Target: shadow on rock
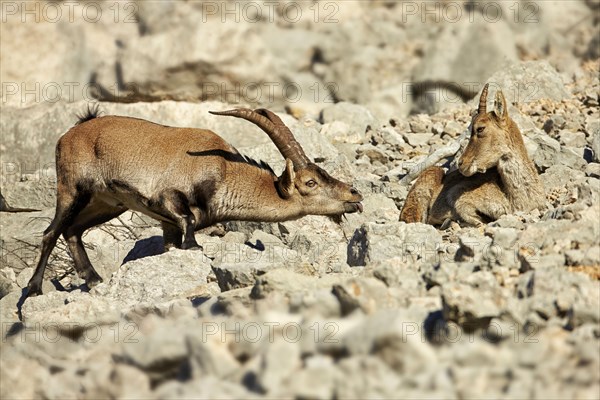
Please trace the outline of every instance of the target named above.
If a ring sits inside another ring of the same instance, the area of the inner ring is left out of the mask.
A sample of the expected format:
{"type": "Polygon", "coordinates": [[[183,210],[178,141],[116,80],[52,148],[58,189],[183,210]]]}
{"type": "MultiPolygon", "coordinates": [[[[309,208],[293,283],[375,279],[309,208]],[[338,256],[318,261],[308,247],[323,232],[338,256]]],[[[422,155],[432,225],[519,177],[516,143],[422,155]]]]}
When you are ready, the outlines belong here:
{"type": "Polygon", "coordinates": [[[162,236],[154,236],[149,238],[141,240],[136,243],[134,247],[126,256],[123,260],[122,265],[128,262],[150,256],[153,256],[161,254],[164,252],[164,242],[162,236]]]}

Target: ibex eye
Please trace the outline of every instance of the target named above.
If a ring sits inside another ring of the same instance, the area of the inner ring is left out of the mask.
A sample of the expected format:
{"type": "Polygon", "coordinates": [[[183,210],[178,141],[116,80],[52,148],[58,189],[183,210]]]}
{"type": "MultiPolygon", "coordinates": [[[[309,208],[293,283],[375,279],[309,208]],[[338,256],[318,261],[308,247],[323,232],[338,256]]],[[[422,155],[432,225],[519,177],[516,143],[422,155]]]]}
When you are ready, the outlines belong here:
{"type": "Polygon", "coordinates": [[[478,127],[476,130],[478,134],[480,134],[484,132],[485,128],[486,127],[481,126],[483,127],[478,127]]]}
{"type": "Polygon", "coordinates": [[[306,182],[306,186],[307,186],[311,188],[316,186],[317,184],[315,180],[310,180],[306,182]]]}

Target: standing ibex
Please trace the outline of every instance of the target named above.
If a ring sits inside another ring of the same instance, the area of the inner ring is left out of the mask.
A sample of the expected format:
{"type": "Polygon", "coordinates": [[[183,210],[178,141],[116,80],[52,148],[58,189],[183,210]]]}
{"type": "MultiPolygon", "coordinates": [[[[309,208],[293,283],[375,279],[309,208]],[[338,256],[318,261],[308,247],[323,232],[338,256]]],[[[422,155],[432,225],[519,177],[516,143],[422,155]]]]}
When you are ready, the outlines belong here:
{"type": "Polygon", "coordinates": [[[496,94],[493,112],[487,112],[487,98],[489,86],[486,83],[481,95],[477,112],[471,123],[471,136],[464,152],[458,161],[458,170],[445,175],[441,167],[432,167],[425,170],[417,180],[408,195],[399,218],[406,222],[420,222],[435,225],[442,224],[448,220],[460,220],[470,225],[477,225],[494,220],[505,214],[517,211],[527,211],[543,206],[545,197],[543,188],[533,162],[529,158],[520,132],[514,121],[509,117],[504,96],[499,89],[496,94]]]}
{"type": "Polygon", "coordinates": [[[28,296],[41,294],[41,285],[48,258],[60,235],[66,240],[77,272],[90,287],[102,281],[90,262],[81,239],[83,232],[90,228],[108,221],[129,209],[136,210],[160,221],[163,229],[165,248],[199,248],[193,232],[221,221],[238,220],[273,222],[296,219],[309,214],[335,216],[362,211],[362,196],[355,188],[334,178],[309,160],[291,132],[275,114],[267,110],[237,109],[213,114],[239,117],[254,123],[267,133],[286,160],[286,168],[278,178],[268,165],[245,158],[232,146],[210,130],[169,127],[134,118],[117,116],[97,117],[97,111],[90,110],[78,123],[59,139],[56,149],[57,183],[57,200],[55,217],[44,233],[40,259],[28,286],[28,296]]]}

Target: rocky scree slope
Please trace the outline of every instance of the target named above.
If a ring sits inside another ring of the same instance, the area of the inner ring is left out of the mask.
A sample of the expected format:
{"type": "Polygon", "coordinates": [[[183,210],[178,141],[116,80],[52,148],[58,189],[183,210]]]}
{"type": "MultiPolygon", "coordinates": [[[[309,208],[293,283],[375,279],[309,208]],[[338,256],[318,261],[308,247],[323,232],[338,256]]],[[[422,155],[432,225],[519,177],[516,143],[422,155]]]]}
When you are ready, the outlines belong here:
{"type": "MultiPolygon", "coordinates": [[[[74,121],[73,115],[84,107],[83,103],[50,105],[25,110],[4,108],[1,130],[7,132],[1,156],[15,165],[14,173],[5,175],[1,192],[12,206],[44,208],[37,214],[1,214],[2,265],[0,271],[2,339],[0,357],[1,397],[20,398],[198,398],[482,398],[599,398],[600,341],[600,236],[599,91],[597,62],[584,77],[567,83],[544,63],[527,63],[525,69],[545,83],[541,98],[511,106],[509,112],[520,128],[547,191],[546,209],[509,215],[478,229],[453,224],[443,232],[427,225],[398,223],[399,211],[409,188],[399,183],[401,177],[434,150],[457,139],[468,124],[472,104],[456,106],[436,114],[378,120],[367,107],[343,102],[323,108],[318,119],[283,117],[309,155],[333,175],[355,183],[365,196],[364,213],[348,215],[340,226],[321,216],[277,224],[235,222],[196,235],[203,252],[176,250],[163,254],[159,228],[145,217],[130,212],[84,236],[92,261],[106,282],[87,292],[82,289],[63,246],[55,251],[42,296],[32,298],[16,308],[36,261],[40,235],[54,213],[53,143],[74,121]]],[[[102,103],[105,112],[143,117],[166,124],[205,127],[215,130],[246,154],[269,161],[278,172],[284,165],[264,133],[242,121],[210,117],[206,111],[231,107],[218,102],[198,104],[164,101],[129,104],[102,103]]],[[[524,65],[519,64],[489,80],[518,80],[524,65]]]]}

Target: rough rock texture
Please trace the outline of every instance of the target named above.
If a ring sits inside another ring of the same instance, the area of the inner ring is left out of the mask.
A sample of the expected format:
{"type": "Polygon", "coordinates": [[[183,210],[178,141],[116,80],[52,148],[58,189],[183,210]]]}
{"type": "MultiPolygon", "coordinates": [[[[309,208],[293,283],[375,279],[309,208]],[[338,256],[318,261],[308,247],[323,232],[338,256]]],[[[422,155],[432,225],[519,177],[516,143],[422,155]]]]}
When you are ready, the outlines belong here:
{"type": "Polygon", "coordinates": [[[83,235],[88,255],[105,282],[88,291],[76,273],[62,238],[51,257],[42,295],[23,301],[22,295],[38,258],[41,236],[54,214],[55,194],[54,144],[87,106],[82,95],[52,103],[20,98],[4,86],[0,121],[2,169],[1,192],[11,206],[38,208],[40,213],[0,213],[0,398],[78,398],[294,398],[299,399],[394,398],[600,398],[600,338],[600,93],[596,19],[590,14],[594,1],[550,2],[470,2],[461,11],[475,13],[474,23],[448,23],[410,9],[414,2],[326,2],[282,2],[274,8],[275,22],[269,23],[266,13],[252,23],[260,9],[249,5],[239,23],[221,22],[221,10],[206,9],[213,2],[139,2],[121,11],[121,24],[112,23],[112,2],[99,3],[105,18],[92,25],[77,14],[74,22],[24,24],[10,16],[1,26],[2,82],[94,81],[96,88],[110,89],[116,83],[120,93],[94,92],[106,113],[143,118],[167,125],[208,128],[220,134],[243,153],[269,162],[278,173],[284,167],[282,158],[264,133],[244,120],[211,116],[207,111],[259,104],[276,110],[312,159],[334,176],[352,183],[364,194],[364,213],[347,215],[340,223],[318,215],[276,224],[232,221],[195,235],[203,251],[162,251],[163,241],[157,222],[132,211],[83,235]],[[452,223],[443,229],[397,221],[409,188],[399,180],[430,153],[457,140],[468,127],[474,101],[428,95],[412,97],[405,83],[430,80],[476,83],[474,92],[487,81],[498,83],[511,103],[508,111],[519,126],[547,193],[543,209],[508,215],[477,229],[452,223]],[[252,83],[296,83],[304,95],[295,102],[278,90],[271,99],[235,98],[239,87],[252,83]],[[297,22],[282,17],[296,6],[303,12],[297,22]],[[493,23],[488,21],[498,5],[504,17],[493,23]],[[234,89],[226,95],[214,91],[213,83],[234,89]],[[35,46],[53,49],[52,55],[38,56],[35,46]],[[411,109],[432,114],[408,115],[411,109]],[[317,6],[320,22],[313,22],[317,6]]]}
{"type": "MultiPolygon", "coordinates": [[[[324,110],[321,123],[306,118],[297,123],[284,116],[301,143],[316,154],[328,155],[316,160],[333,174],[352,180],[365,195],[365,213],[350,215],[339,225],[319,216],[277,224],[228,223],[225,236],[196,235],[204,252],[173,250],[163,255],[160,231],[149,218],[130,213],[84,236],[92,259],[106,280],[88,293],[83,291],[64,246],[57,246],[48,276],[56,277],[56,284],[44,283],[45,294],[20,304],[21,288],[25,287],[37,255],[37,241],[51,214],[53,181],[35,180],[37,170],[26,180],[5,183],[1,190],[11,204],[41,207],[41,214],[3,214],[3,267],[1,272],[3,336],[2,368],[3,392],[14,397],[72,397],[83,391],[94,396],[175,397],[206,393],[206,397],[396,397],[480,397],[485,393],[509,393],[515,397],[544,397],[549,393],[593,399],[600,389],[594,374],[600,363],[595,351],[600,337],[599,283],[600,245],[599,179],[585,172],[595,163],[584,154],[590,143],[586,119],[570,128],[582,134],[568,143],[563,127],[571,122],[574,110],[596,116],[598,110],[572,85],[566,85],[570,98],[558,102],[545,99],[513,107],[547,192],[547,208],[527,214],[507,215],[481,229],[451,225],[444,232],[427,225],[396,222],[407,191],[397,181],[421,153],[454,139],[468,122],[468,107],[458,107],[453,112],[394,120],[394,127],[375,121],[364,107],[345,105],[324,110]],[[547,109],[562,110],[565,116],[549,129],[547,109]],[[35,381],[22,385],[17,370],[37,371],[35,381]],[[347,135],[331,133],[336,123],[356,128],[347,135]],[[506,373],[499,376],[496,370],[485,367],[493,359],[506,373]],[[82,370],[88,378],[79,386],[68,383],[78,380],[82,370]],[[571,359],[570,370],[552,367],[562,364],[571,359]],[[46,193],[47,202],[40,202],[37,193],[46,193]],[[323,135],[313,147],[309,144],[319,133],[323,135]],[[565,148],[576,156],[562,157],[565,148]]],[[[227,107],[219,103],[200,105],[168,102],[130,105],[102,104],[109,112],[147,117],[172,123],[179,108],[195,110],[194,121],[207,123],[249,154],[264,154],[270,162],[281,162],[276,151],[262,152],[269,144],[261,134],[241,135],[239,122],[202,116],[207,110],[227,107]]],[[[41,136],[19,110],[13,110],[3,122],[41,136]]],[[[50,113],[65,121],[75,106],[55,105],[38,114],[41,122],[50,113]]],[[[25,151],[14,156],[27,158],[25,151]]]]}
{"type": "Polygon", "coordinates": [[[406,224],[402,222],[380,224],[374,223],[366,224],[356,231],[348,246],[348,263],[352,266],[363,266],[368,263],[386,260],[395,257],[408,257],[414,263],[421,259],[428,260],[435,259],[441,243],[441,236],[432,226],[421,224],[406,224]]]}

